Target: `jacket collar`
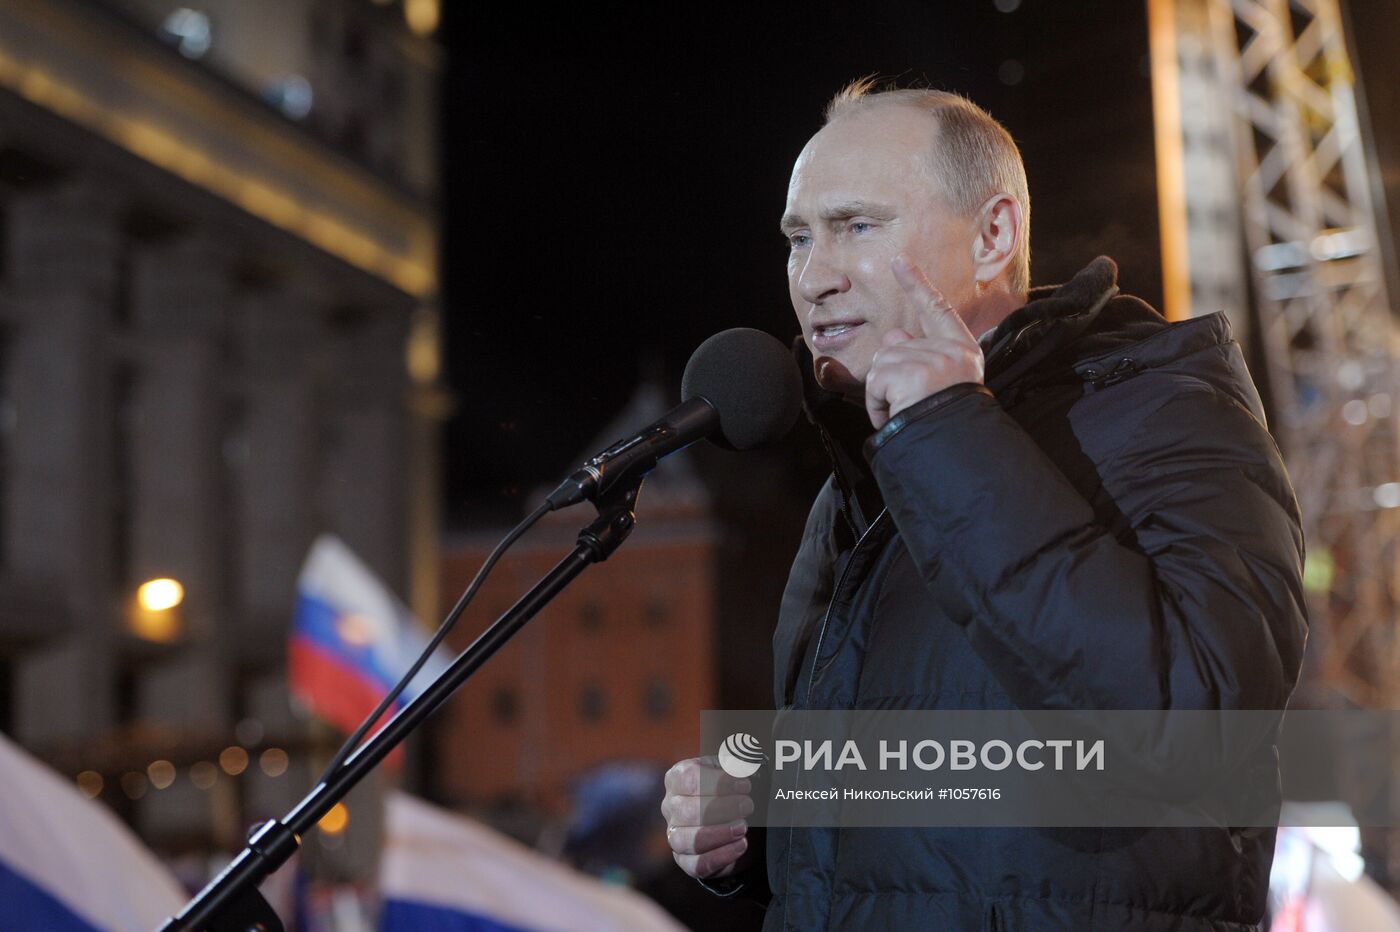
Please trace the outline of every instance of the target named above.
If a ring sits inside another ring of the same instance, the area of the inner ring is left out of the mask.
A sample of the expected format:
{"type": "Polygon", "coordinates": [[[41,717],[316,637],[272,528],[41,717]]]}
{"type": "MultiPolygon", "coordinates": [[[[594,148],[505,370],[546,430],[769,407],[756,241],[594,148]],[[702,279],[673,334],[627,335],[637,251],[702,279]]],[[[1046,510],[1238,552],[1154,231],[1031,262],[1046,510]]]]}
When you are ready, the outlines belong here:
{"type": "MultiPolygon", "coordinates": [[[[1097,257],[1065,284],[1031,288],[1027,303],[1010,314],[982,341],[986,359],[985,382],[999,398],[1009,391],[1017,393],[1058,373],[1071,345],[1085,335],[1118,292],[1116,264],[1107,256],[1097,257]]],[[[790,345],[803,380],[803,408],[808,419],[817,428],[831,461],[844,508],[855,533],[859,535],[884,505],[861,451],[864,441],[874,432],[864,407],[818,385],[813,372],[813,356],[800,334],[790,345]]]]}
{"type": "Polygon", "coordinates": [[[1027,303],[1007,316],[989,338],[990,349],[986,349],[985,383],[997,395],[1034,370],[1044,371],[1048,360],[1061,355],[1093,326],[1106,306],[1118,293],[1116,264],[1107,256],[1099,256],[1063,285],[1035,287],[1030,290],[1027,303]]]}

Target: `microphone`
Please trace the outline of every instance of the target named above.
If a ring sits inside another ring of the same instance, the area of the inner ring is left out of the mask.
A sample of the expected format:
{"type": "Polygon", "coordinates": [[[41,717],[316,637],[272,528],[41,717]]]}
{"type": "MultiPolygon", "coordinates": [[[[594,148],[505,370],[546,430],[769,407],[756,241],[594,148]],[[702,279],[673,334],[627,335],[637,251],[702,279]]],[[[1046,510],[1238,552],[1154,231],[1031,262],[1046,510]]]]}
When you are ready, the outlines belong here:
{"type": "Polygon", "coordinates": [[[704,437],[729,450],[745,450],[781,439],[793,425],[802,404],[801,378],[789,349],[773,336],[751,328],[732,328],[709,337],[693,353],[682,376],[682,403],[653,423],[602,451],[561,483],[545,500],[551,510],[599,498],[621,480],[650,472],[659,460],[704,437]]]}

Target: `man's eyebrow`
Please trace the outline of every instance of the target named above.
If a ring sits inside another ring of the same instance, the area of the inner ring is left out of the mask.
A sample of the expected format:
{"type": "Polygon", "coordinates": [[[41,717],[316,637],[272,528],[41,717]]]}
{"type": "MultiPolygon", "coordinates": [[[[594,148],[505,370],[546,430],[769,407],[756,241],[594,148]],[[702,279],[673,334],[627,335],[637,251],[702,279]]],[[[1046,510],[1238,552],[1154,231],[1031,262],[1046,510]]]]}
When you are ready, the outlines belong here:
{"type": "MultiPolygon", "coordinates": [[[[858,200],[849,200],[830,205],[821,210],[820,219],[824,221],[840,220],[854,216],[869,216],[881,219],[888,219],[894,216],[894,210],[891,206],[858,200]]],[[[780,222],[780,230],[785,234],[808,224],[800,215],[790,213],[784,216],[780,222]]]]}

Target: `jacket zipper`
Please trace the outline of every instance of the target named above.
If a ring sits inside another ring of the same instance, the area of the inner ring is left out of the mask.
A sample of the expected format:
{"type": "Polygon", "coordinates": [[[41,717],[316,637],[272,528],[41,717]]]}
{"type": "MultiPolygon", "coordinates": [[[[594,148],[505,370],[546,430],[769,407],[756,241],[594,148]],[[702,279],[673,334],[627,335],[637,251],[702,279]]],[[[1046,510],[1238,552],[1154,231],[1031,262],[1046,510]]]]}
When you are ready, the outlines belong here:
{"type": "MultiPolygon", "coordinates": [[[[822,621],[815,646],[805,699],[804,708],[811,709],[811,694],[820,657],[822,645],[832,612],[861,546],[876,528],[888,515],[888,507],[884,507],[859,536],[852,548],[850,557],[837,582],[822,621]]],[[[790,872],[794,827],[789,826],[788,849],[785,856],[786,866],[790,872]]],[[[1010,348],[1032,324],[1027,324],[1018,331],[1007,346],[1000,349],[994,356],[999,356],[1010,348]]],[[[854,524],[843,492],[841,505],[848,522],[854,524]]],[[[824,431],[819,434],[830,456],[832,452],[824,431]]],[[[783,928],[787,928],[787,908],[788,900],[785,896],[784,905],[783,928]]],[[[833,463],[838,459],[833,455],[833,463]]]]}
{"type": "Polygon", "coordinates": [[[847,484],[841,477],[839,465],[840,460],[835,451],[834,442],[829,439],[825,430],[818,430],[819,437],[829,457],[836,466],[834,473],[837,479],[836,486],[840,502],[840,511],[853,531],[856,525],[849,499],[854,497],[854,492],[847,494],[847,484]]]}
{"type": "Polygon", "coordinates": [[[831,613],[852,566],[860,546],[877,526],[888,514],[887,506],[876,517],[856,541],[835,588],[822,622],[815,647],[812,666],[809,672],[809,681],[805,699],[805,707],[810,709],[811,705],[810,697],[820,656],[820,651],[831,613]]]}
{"type": "MultiPolygon", "coordinates": [[[[876,517],[859,537],[853,546],[850,557],[838,580],[822,622],[814,650],[812,667],[809,673],[809,681],[805,699],[805,707],[810,709],[810,697],[820,656],[820,650],[832,610],[849,573],[860,546],[877,526],[888,514],[887,506],[876,517]]],[[[791,867],[794,826],[789,826],[788,850],[785,854],[785,868],[789,877],[791,867]]],[[[784,900],[783,928],[787,929],[787,908],[790,897],[790,889],[784,900]]]]}

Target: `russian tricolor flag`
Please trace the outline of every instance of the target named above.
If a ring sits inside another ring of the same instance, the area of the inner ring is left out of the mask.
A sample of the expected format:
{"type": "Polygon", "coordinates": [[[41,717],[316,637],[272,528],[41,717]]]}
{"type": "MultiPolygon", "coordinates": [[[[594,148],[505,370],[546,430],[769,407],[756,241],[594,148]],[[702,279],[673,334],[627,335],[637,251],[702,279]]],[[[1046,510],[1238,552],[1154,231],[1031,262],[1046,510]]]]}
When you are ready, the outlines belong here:
{"type": "Polygon", "coordinates": [[[0,928],[65,932],[92,932],[96,930],[126,930],[148,932],[182,909],[187,896],[171,874],[105,805],[86,798],[66,779],[29,755],[0,734],[0,889],[0,928]]]}
{"type": "MultiPolygon", "coordinates": [[[[409,611],[337,536],[326,534],[316,540],[301,571],[289,647],[289,684],[292,695],[312,713],[348,733],[358,727],[426,646],[428,640],[409,611]]],[[[423,667],[400,698],[398,706],[418,695],[450,662],[440,650],[423,667]]]]}

